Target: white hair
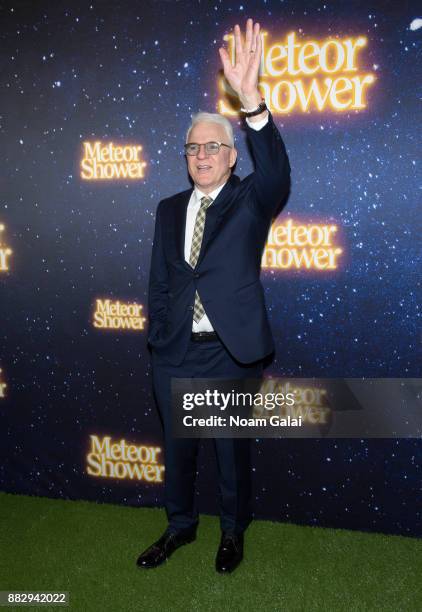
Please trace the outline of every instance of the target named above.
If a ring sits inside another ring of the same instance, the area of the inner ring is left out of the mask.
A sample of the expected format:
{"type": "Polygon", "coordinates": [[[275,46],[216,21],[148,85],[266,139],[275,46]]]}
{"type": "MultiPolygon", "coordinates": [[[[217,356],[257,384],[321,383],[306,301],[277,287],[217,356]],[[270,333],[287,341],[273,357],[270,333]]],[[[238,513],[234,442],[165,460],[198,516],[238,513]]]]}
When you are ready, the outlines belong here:
{"type": "Polygon", "coordinates": [[[202,122],[213,123],[220,125],[225,129],[226,134],[228,138],[228,144],[233,147],[234,145],[234,138],[232,125],[228,119],[222,115],[218,113],[198,112],[192,116],[191,124],[187,131],[186,138],[186,142],[188,142],[190,132],[195,125],[202,122]]]}

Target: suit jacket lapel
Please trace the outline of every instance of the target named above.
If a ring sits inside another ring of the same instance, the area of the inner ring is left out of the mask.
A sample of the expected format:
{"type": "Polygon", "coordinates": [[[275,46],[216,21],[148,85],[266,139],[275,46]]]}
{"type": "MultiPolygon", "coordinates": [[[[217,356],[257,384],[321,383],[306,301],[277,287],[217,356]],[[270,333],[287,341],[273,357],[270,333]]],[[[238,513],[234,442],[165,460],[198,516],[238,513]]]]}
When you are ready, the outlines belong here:
{"type": "Polygon", "coordinates": [[[173,205],[173,209],[174,213],[173,218],[173,225],[171,229],[174,236],[176,247],[177,255],[186,265],[190,265],[185,261],[184,254],[185,231],[187,210],[188,204],[193,190],[192,188],[185,191],[176,196],[176,200],[173,205]]]}
{"type": "Polygon", "coordinates": [[[204,232],[197,264],[197,267],[202,259],[210,242],[216,234],[225,214],[232,203],[232,199],[230,196],[234,188],[241,180],[235,175],[231,175],[231,176],[212,204],[207,210],[204,232]]]}

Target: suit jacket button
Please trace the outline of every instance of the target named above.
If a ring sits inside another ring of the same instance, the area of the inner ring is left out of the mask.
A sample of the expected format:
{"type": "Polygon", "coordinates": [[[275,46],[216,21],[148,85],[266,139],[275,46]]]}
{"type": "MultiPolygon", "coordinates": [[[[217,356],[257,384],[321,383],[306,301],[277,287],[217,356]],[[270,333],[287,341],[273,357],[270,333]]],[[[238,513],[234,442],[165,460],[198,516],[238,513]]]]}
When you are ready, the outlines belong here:
{"type": "Polygon", "coordinates": [[[199,278],[200,274],[199,273],[195,273],[194,276],[195,278],[199,278]]]}
{"type": "Polygon", "coordinates": [[[194,308],[194,306],[189,306],[189,308],[188,309],[192,311],[194,308]]]}

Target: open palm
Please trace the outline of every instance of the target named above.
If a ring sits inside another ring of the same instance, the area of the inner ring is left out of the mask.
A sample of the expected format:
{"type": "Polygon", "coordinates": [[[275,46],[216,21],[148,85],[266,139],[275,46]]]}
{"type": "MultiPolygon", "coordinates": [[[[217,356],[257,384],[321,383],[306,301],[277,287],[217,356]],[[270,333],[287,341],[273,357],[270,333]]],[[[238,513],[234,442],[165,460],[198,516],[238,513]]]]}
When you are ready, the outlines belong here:
{"type": "Polygon", "coordinates": [[[223,65],[224,73],[225,77],[234,91],[238,94],[239,97],[251,95],[255,93],[257,89],[258,77],[260,63],[262,52],[262,42],[260,34],[260,26],[258,22],[253,25],[253,19],[247,19],[245,43],[243,44],[239,25],[236,24],[234,29],[235,47],[235,65],[233,66],[227,51],[222,46],[219,50],[220,57],[223,65]]]}

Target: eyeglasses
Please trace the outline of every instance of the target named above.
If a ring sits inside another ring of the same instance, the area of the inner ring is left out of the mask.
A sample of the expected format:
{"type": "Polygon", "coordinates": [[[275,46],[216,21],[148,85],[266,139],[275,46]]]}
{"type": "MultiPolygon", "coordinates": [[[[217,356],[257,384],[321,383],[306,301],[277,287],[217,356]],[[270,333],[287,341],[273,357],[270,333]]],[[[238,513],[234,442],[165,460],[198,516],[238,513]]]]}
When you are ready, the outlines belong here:
{"type": "Polygon", "coordinates": [[[186,143],[184,146],[185,153],[190,156],[195,156],[199,153],[201,145],[205,147],[205,151],[207,155],[215,155],[219,153],[221,145],[226,147],[231,148],[233,147],[224,143],[218,142],[208,142],[203,145],[196,143],[186,143]]]}

